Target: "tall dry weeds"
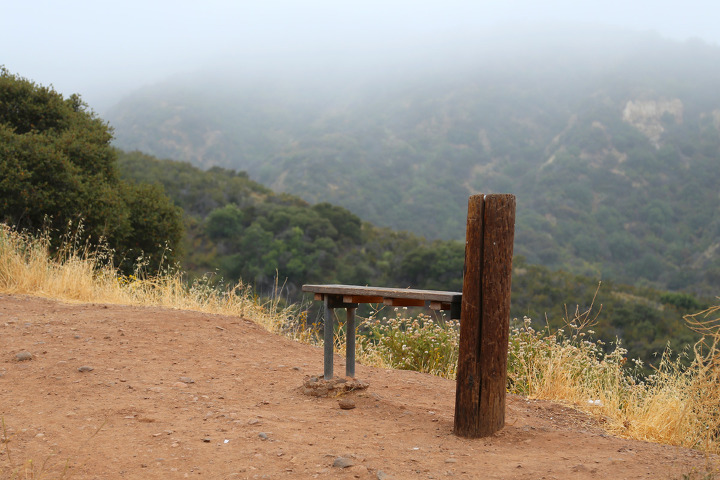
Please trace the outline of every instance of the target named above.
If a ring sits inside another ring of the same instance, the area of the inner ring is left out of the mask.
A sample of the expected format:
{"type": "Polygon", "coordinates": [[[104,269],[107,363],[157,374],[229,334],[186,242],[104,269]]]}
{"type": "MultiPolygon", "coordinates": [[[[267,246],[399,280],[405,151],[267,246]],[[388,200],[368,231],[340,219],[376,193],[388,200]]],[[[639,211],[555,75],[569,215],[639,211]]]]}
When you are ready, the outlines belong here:
{"type": "Polygon", "coordinates": [[[509,372],[509,385],[512,391],[533,397],[554,400],[574,405],[597,416],[611,433],[630,438],[699,449],[709,453],[720,453],[720,327],[720,318],[711,318],[720,310],[719,306],[685,317],[689,327],[704,336],[693,348],[689,367],[683,360],[687,352],[672,352],[668,346],[650,375],[641,374],[641,362],[626,358],[627,353],[619,340],[609,350],[600,342],[587,340],[582,329],[593,325],[588,319],[591,310],[578,314],[567,324],[570,334],[561,329],[552,333],[548,327],[538,332],[534,330],[529,319],[512,329],[510,339],[509,372]]]}
{"type": "Polygon", "coordinates": [[[153,273],[144,272],[141,264],[133,275],[121,275],[109,262],[110,255],[105,249],[76,244],[75,237],[68,237],[58,251],[52,251],[48,235],[33,236],[0,223],[0,292],[6,293],[35,295],[64,301],[91,302],[174,308],[246,317],[274,332],[284,331],[291,336],[300,329],[296,326],[297,307],[282,307],[278,298],[262,299],[255,295],[251,286],[242,282],[220,288],[207,276],[188,283],[180,271],[167,270],[153,273]]]}
{"type": "Polygon", "coordinates": [[[691,368],[692,374],[689,384],[688,393],[692,399],[692,417],[699,434],[695,441],[699,445],[706,451],[720,452],[720,315],[720,305],[716,305],[696,314],[684,316],[690,328],[702,335],[701,339],[693,347],[694,357],[691,368]]]}

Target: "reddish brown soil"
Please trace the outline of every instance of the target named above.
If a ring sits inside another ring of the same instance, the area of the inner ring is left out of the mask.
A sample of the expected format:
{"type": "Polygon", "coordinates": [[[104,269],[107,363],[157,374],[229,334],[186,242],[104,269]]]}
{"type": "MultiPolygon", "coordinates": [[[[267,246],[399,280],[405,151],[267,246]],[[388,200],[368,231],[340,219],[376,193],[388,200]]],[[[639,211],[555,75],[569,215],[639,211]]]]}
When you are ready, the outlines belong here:
{"type": "MultiPolygon", "coordinates": [[[[556,404],[509,396],[505,429],[491,437],[473,440],[453,436],[454,382],[415,372],[384,370],[358,365],[357,377],[369,383],[369,389],[345,395],[356,403],[354,410],[341,409],[337,398],[306,397],[300,389],[306,377],[322,371],[322,350],[273,335],[249,321],[238,318],[167,309],[88,304],[68,304],[34,297],[0,295],[0,411],[9,441],[0,452],[0,478],[31,478],[30,465],[38,472],[45,461],[44,478],[109,479],[378,478],[599,479],[682,478],[682,474],[705,470],[706,460],[696,451],[610,437],[589,416],[556,404]],[[32,353],[32,360],[20,361],[15,356],[24,350],[32,353]],[[352,467],[333,466],[343,456],[352,467]]],[[[338,356],[335,371],[345,370],[338,356]]]]}

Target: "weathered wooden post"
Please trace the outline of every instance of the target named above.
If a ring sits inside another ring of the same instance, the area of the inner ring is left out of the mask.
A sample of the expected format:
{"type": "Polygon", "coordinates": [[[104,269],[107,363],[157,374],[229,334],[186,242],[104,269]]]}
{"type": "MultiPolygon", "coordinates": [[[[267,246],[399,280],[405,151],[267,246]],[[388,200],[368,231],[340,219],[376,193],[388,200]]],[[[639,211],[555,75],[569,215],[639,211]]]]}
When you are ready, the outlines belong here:
{"type": "Polygon", "coordinates": [[[473,438],[490,435],[504,427],[512,263],[516,201],[512,194],[471,195],[468,204],[465,262],[463,283],[454,429],[456,435],[473,438]]]}

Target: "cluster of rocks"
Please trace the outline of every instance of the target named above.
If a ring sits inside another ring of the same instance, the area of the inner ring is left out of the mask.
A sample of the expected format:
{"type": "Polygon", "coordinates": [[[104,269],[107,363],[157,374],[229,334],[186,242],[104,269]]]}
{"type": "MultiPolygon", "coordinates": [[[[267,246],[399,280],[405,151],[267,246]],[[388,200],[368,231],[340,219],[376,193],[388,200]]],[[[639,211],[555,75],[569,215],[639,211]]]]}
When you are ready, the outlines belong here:
{"type": "MultiPolygon", "coordinates": [[[[354,459],[355,455],[351,455],[349,456],[339,456],[334,459],[332,466],[339,469],[348,469],[356,473],[355,478],[367,478],[369,471],[367,467],[358,462],[354,459]]],[[[393,478],[379,469],[375,472],[377,480],[390,480],[393,478]]]]}
{"type": "Polygon", "coordinates": [[[335,377],[329,380],[325,380],[322,376],[312,376],[305,379],[302,388],[302,393],[306,395],[319,397],[338,396],[348,392],[367,389],[369,384],[353,378],[347,377],[335,377]]]}

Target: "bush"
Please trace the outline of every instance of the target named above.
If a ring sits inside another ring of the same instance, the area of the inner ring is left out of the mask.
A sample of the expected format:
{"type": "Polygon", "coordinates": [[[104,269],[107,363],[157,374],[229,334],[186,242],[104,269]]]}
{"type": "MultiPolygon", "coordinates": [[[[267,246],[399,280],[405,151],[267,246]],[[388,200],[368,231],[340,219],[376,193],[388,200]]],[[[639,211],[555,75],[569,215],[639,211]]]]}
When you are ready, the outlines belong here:
{"type": "Polygon", "coordinates": [[[382,358],[384,364],[391,368],[411,370],[433,374],[447,378],[455,378],[458,356],[459,322],[452,320],[435,320],[426,314],[420,314],[415,318],[405,318],[402,310],[395,308],[395,317],[378,319],[371,315],[363,324],[370,331],[359,338],[360,356],[374,356],[382,358]]]}
{"type": "Polygon", "coordinates": [[[160,257],[172,261],[182,236],[181,213],[157,187],[138,186],[120,181],[117,171],[117,153],[110,143],[112,136],[110,127],[92,113],[76,94],[66,99],[51,88],[39,86],[30,81],[11,74],[0,66],[0,221],[35,233],[48,232],[53,248],[59,248],[61,236],[68,231],[68,225],[83,225],[82,232],[93,245],[104,243],[116,252],[115,259],[118,263],[129,257],[137,257],[141,250],[154,267],[158,267],[160,257]]]}

